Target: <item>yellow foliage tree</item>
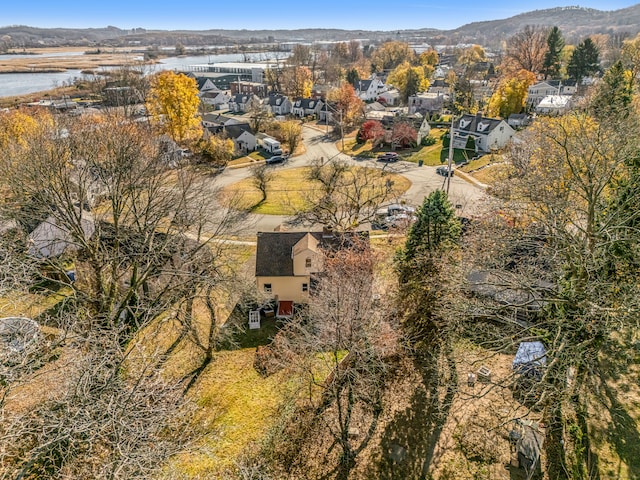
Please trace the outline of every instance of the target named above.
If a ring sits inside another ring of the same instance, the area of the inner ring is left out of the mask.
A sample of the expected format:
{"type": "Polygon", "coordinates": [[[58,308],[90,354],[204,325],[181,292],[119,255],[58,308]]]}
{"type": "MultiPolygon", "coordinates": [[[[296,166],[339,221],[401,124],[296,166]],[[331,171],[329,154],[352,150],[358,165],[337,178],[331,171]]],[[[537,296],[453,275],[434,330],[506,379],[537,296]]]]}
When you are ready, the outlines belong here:
{"type": "Polygon", "coordinates": [[[439,57],[437,51],[433,49],[429,49],[420,54],[419,59],[421,66],[428,66],[435,67],[439,62],[439,57]]]}
{"type": "Polygon", "coordinates": [[[414,67],[408,62],[404,62],[393,70],[389,75],[388,82],[396,87],[399,91],[404,101],[407,102],[409,97],[421,91],[426,91],[429,87],[429,81],[425,72],[425,68],[421,66],[414,67]]]}
{"type": "Polygon", "coordinates": [[[345,82],[340,87],[329,92],[327,98],[330,103],[334,104],[337,117],[333,115],[336,120],[340,121],[341,125],[348,126],[352,126],[362,116],[364,104],[360,98],[356,94],[353,86],[345,82]]]}
{"type": "Polygon", "coordinates": [[[407,43],[398,41],[391,41],[383,44],[372,53],[371,62],[376,71],[392,70],[404,62],[414,63],[415,57],[415,53],[407,43]]]}
{"type": "Polygon", "coordinates": [[[299,122],[294,120],[288,120],[280,124],[280,134],[283,141],[285,143],[288,145],[290,154],[294,154],[296,149],[299,144],[302,137],[302,128],[299,122]]]}
{"type": "Polygon", "coordinates": [[[218,167],[222,167],[226,166],[233,156],[235,149],[234,142],[230,139],[212,135],[209,138],[203,139],[198,143],[198,149],[205,160],[214,166],[218,167]]]}
{"type": "Polygon", "coordinates": [[[41,111],[37,112],[32,115],[19,110],[13,110],[9,112],[0,114],[0,149],[5,150],[13,144],[23,147],[25,146],[28,138],[43,128],[49,127],[53,124],[53,120],[50,114],[45,111],[41,111]]]}
{"type": "Polygon", "coordinates": [[[151,88],[147,103],[147,109],[152,116],[159,124],[161,129],[175,141],[179,143],[196,139],[202,136],[202,130],[200,118],[198,111],[199,103],[197,81],[183,74],[166,71],[158,74],[151,79],[151,88]]]}
{"type": "Polygon", "coordinates": [[[520,70],[511,76],[505,78],[501,81],[496,90],[489,100],[488,111],[489,116],[506,118],[513,113],[518,113],[524,108],[529,86],[536,82],[536,77],[532,72],[525,70],[520,70]]]}
{"type": "Polygon", "coordinates": [[[293,67],[284,71],[282,80],[285,93],[290,96],[296,98],[308,98],[310,97],[313,85],[313,76],[311,71],[308,67],[302,66],[297,67],[293,67]]]}

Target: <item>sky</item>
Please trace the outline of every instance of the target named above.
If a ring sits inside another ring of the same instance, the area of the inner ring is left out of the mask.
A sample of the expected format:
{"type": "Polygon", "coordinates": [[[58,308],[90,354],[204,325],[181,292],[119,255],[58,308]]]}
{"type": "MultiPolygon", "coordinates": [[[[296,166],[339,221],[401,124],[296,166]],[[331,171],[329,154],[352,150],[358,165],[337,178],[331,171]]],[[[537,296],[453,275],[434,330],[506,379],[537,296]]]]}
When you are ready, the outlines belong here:
{"type": "MultiPolygon", "coordinates": [[[[545,0],[531,1],[505,0],[439,0],[380,0],[358,1],[328,0],[302,3],[298,0],[245,0],[241,3],[221,0],[214,2],[181,2],[162,0],[111,0],[95,2],[91,0],[40,0],[22,1],[4,0],[0,13],[0,26],[21,25],[44,27],[88,28],[114,26],[124,29],[137,28],[175,30],[236,29],[256,30],[261,29],[331,28],[393,31],[403,29],[426,28],[452,29],[471,22],[506,18],[528,11],[576,4],[545,0]]],[[[583,0],[576,5],[603,10],[615,10],[636,4],[639,0],[583,0]]]]}

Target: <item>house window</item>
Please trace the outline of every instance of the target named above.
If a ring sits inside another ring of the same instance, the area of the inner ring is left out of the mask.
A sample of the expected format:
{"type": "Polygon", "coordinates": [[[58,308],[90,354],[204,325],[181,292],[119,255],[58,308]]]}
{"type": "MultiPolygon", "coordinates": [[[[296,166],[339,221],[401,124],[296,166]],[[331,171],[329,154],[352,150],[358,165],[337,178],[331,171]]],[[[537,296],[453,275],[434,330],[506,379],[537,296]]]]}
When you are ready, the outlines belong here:
{"type": "Polygon", "coordinates": [[[264,292],[267,293],[271,293],[272,291],[272,284],[270,283],[265,283],[264,286],[264,292]]]}
{"type": "Polygon", "coordinates": [[[303,283],[302,286],[302,291],[304,292],[308,292],[308,283],[303,283]]]}
{"type": "Polygon", "coordinates": [[[305,268],[310,268],[312,267],[312,263],[311,258],[306,258],[305,264],[305,268]]]}

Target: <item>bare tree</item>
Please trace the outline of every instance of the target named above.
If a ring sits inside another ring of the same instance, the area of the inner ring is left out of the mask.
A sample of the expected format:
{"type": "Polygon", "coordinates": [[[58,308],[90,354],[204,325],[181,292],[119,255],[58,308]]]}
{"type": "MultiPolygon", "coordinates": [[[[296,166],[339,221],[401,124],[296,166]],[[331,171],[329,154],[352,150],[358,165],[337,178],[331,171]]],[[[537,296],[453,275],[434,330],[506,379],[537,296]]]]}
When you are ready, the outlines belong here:
{"type": "Polygon", "coordinates": [[[275,176],[273,170],[270,166],[265,164],[251,166],[251,179],[254,186],[260,191],[262,196],[260,202],[259,200],[258,205],[262,204],[267,198],[267,190],[269,183],[273,180],[275,176]]]}
{"type": "Polygon", "coordinates": [[[542,71],[547,45],[546,41],[549,32],[544,28],[530,25],[526,25],[524,29],[514,35],[507,40],[507,46],[506,61],[512,63],[515,70],[524,69],[537,74],[542,71]]]}
{"type": "Polygon", "coordinates": [[[312,225],[316,224],[323,225],[341,231],[347,231],[352,230],[365,223],[373,221],[380,206],[398,195],[388,172],[382,169],[351,167],[343,161],[335,160],[325,163],[320,159],[316,159],[312,164],[307,178],[314,184],[314,188],[307,199],[307,208],[297,213],[294,221],[312,225]]]}
{"type": "Polygon", "coordinates": [[[325,466],[332,478],[346,479],[354,465],[357,455],[365,448],[374,432],[382,407],[382,388],[387,371],[389,357],[396,353],[396,334],[385,320],[384,307],[373,304],[373,271],[375,259],[368,247],[368,239],[357,234],[336,237],[342,246],[339,250],[326,252],[323,273],[310,299],[308,316],[292,322],[280,334],[274,348],[276,354],[288,368],[292,368],[303,378],[300,395],[304,395],[303,407],[286,428],[294,437],[287,447],[305,452],[310,448],[327,458],[325,466]],[[330,440],[326,444],[322,439],[327,433],[330,440]],[[330,455],[336,446],[339,454],[330,455]],[[305,432],[301,436],[294,432],[305,432]]]}

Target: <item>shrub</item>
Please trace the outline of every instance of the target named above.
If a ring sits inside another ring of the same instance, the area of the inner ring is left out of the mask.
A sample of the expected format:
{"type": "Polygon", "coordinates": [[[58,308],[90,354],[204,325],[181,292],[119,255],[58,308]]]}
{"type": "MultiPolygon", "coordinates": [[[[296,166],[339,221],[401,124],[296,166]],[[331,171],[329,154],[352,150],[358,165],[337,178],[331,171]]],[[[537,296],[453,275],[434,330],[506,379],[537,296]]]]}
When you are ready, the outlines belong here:
{"type": "Polygon", "coordinates": [[[425,137],[424,137],[421,142],[422,146],[430,146],[435,144],[437,140],[436,139],[436,138],[430,135],[425,137]]]}

